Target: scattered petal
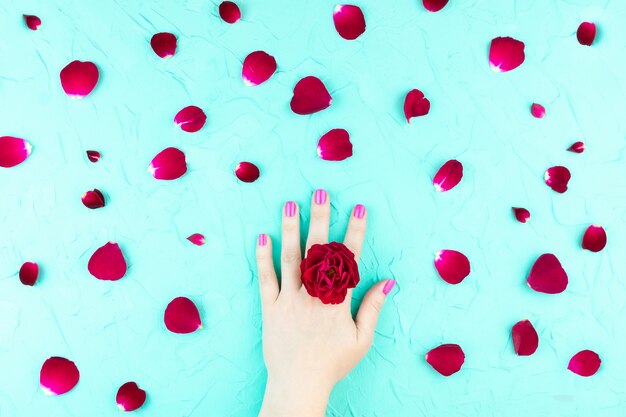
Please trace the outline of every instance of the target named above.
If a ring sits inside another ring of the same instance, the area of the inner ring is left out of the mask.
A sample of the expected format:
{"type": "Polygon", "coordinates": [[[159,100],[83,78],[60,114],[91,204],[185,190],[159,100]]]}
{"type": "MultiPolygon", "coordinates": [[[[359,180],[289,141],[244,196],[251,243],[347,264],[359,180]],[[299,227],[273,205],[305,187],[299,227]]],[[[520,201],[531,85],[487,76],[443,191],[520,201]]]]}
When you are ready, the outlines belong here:
{"type": "Polygon", "coordinates": [[[440,250],[435,253],[434,265],[442,279],[446,282],[453,285],[458,284],[464,280],[470,274],[470,262],[466,256],[460,252],[453,250],[440,250]]]}
{"type": "Polygon", "coordinates": [[[586,149],[585,144],[581,141],[577,141],[568,148],[567,150],[571,152],[577,153],[581,153],[586,149]]]}
{"type": "Polygon", "coordinates": [[[544,117],[545,117],[546,111],[544,106],[540,104],[534,103],[531,106],[531,113],[533,117],[540,119],[544,117]]]}
{"type": "Polygon", "coordinates": [[[582,244],[582,248],[588,250],[592,252],[598,252],[602,250],[606,246],[607,240],[607,236],[605,231],[603,227],[599,225],[590,225],[586,230],[583,237],[582,244]]]}
{"type": "Polygon", "coordinates": [[[204,125],[207,119],[206,115],[202,109],[196,106],[187,106],[181,110],[177,113],[174,119],[175,124],[180,127],[183,131],[192,133],[200,130],[204,125]]]}
{"type": "Polygon", "coordinates": [[[319,140],[317,148],[317,154],[321,159],[329,161],[341,161],[353,155],[353,147],[350,141],[349,133],[343,129],[332,129],[321,137],[319,140]]]}
{"type": "Polygon", "coordinates": [[[205,244],[206,242],[205,238],[202,234],[196,233],[191,235],[187,238],[187,239],[194,244],[198,246],[201,246],[205,244]]]}
{"type": "Polygon", "coordinates": [[[96,250],[91,257],[88,263],[88,269],[91,275],[100,280],[108,280],[113,281],[121,279],[125,274],[127,270],[127,265],[122,252],[117,243],[109,242],[96,250]]]}
{"type": "Polygon", "coordinates": [[[185,174],[187,170],[187,167],[184,153],[178,149],[173,147],[165,149],[157,154],[150,163],[148,170],[153,176],[155,179],[162,180],[173,180],[178,178],[185,174]]]}
{"type": "Polygon", "coordinates": [[[93,189],[95,190],[85,192],[82,197],[82,202],[87,208],[94,209],[100,208],[105,206],[105,199],[103,193],[97,189],[93,189]]]}
{"type": "Polygon", "coordinates": [[[116,395],[116,402],[120,410],[128,412],[136,410],[142,406],[146,399],[146,392],[137,386],[136,382],[127,382],[120,387],[116,395]]]}
{"type": "Polygon", "coordinates": [[[61,357],[49,357],[43,364],[40,373],[40,384],[43,390],[46,395],[60,395],[68,392],[75,387],[79,380],[79,372],[74,362],[61,357]]]}
{"type": "Polygon", "coordinates": [[[601,360],[598,354],[590,350],[583,350],[574,355],[570,360],[568,365],[568,369],[572,372],[576,374],[584,377],[588,377],[594,375],[599,369],[601,364],[601,360]]]}
{"type": "Polygon", "coordinates": [[[101,156],[100,152],[92,150],[87,150],[86,153],[88,158],[92,163],[96,163],[101,157],[101,156]]]}
{"type": "Polygon", "coordinates": [[[537,350],[538,344],[538,335],[535,329],[529,320],[521,320],[512,327],[512,337],[515,353],[520,356],[530,356],[537,350]]]}
{"type": "Polygon", "coordinates": [[[444,8],[447,4],[449,0],[423,0],[423,4],[426,10],[430,12],[435,12],[439,11],[444,8]]]}
{"type": "Polygon", "coordinates": [[[336,30],[341,37],[347,40],[353,40],[357,38],[362,34],[363,34],[366,28],[366,22],[362,11],[358,6],[350,5],[337,5],[334,10],[333,15],[333,19],[336,30]]]}
{"type": "Polygon", "coordinates": [[[177,297],[170,302],[165,310],[164,321],[167,329],[174,333],[183,334],[191,333],[201,328],[202,326],[198,310],[195,304],[189,299],[185,297],[177,297]]]}
{"type": "Polygon", "coordinates": [[[244,59],[242,71],[242,77],[245,84],[251,86],[256,86],[261,84],[266,81],[275,73],[277,66],[275,58],[263,51],[256,51],[251,53],[244,59]]]}
{"type": "Polygon", "coordinates": [[[513,207],[512,209],[517,220],[521,223],[527,223],[530,218],[530,213],[527,209],[523,208],[521,208],[513,207]]]}
{"type": "Polygon", "coordinates": [[[255,164],[248,162],[239,162],[236,167],[234,172],[238,179],[244,182],[250,183],[255,181],[259,178],[260,174],[259,168],[255,164]]]}
{"type": "Polygon", "coordinates": [[[293,112],[297,114],[304,115],[312,114],[325,109],[329,107],[332,101],[332,97],[328,92],[325,86],[321,80],[313,76],[307,76],[299,81],[294,88],[293,95],[290,105],[293,112]]]}
{"type": "Polygon", "coordinates": [[[28,28],[34,31],[39,29],[42,23],[40,18],[36,16],[32,15],[23,15],[23,17],[28,28]]]}
{"type": "Polygon", "coordinates": [[[459,371],[464,362],[465,356],[463,351],[459,345],[455,344],[443,344],[429,351],[426,355],[426,360],[436,371],[445,376],[449,376],[459,371]]]}
{"type": "Polygon", "coordinates": [[[99,77],[99,72],[97,67],[94,63],[75,60],[68,64],[60,73],[60,78],[62,87],[66,94],[72,98],[82,98],[90,94],[97,84],[99,77]]]}
{"type": "Polygon", "coordinates": [[[545,182],[550,188],[559,193],[564,193],[568,188],[568,183],[571,177],[570,171],[566,167],[562,166],[555,166],[548,169],[545,173],[544,178],[545,182]]]}
{"type": "Polygon", "coordinates": [[[33,262],[25,262],[21,267],[19,273],[19,278],[23,285],[33,286],[36,282],[38,278],[39,271],[38,264],[33,262]]]}
{"type": "Polygon", "coordinates": [[[551,254],[542,254],[535,262],[527,278],[528,285],[535,291],[550,294],[555,294],[563,292],[566,288],[568,284],[568,276],[555,255],[551,254]]]}
{"type": "Polygon", "coordinates": [[[596,25],[591,22],[584,22],[580,24],[580,25],[577,31],[577,36],[578,42],[582,45],[587,46],[591,46],[595,39],[596,35],[596,25]]]}
{"type": "Polygon", "coordinates": [[[241,17],[241,12],[237,4],[231,1],[223,1],[219,6],[219,13],[221,18],[226,22],[230,24],[233,24],[239,21],[241,17]]]}
{"type": "Polygon", "coordinates": [[[433,179],[433,183],[437,191],[444,192],[454,188],[461,180],[463,176],[463,166],[458,160],[449,160],[440,168],[433,179]]]}
{"type": "Polygon", "coordinates": [[[0,167],[7,168],[15,166],[25,161],[32,151],[32,147],[28,142],[23,139],[9,136],[2,136],[0,139],[0,167]]]}
{"type": "Polygon", "coordinates": [[[404,113],[408,123],[410,123],[411,118],[423,116],[429,113],[430,107],[430,102],[424,95],[421,91],[417,89],[413,89],[406,95],[404,103],[404,113]]]}
{"type": "Polygon", "coordinates": [[[525,61],[525,55],[524,51],[525,45],[524,43],[510,37],[497,37],[492,40],[490,48],[489,57],[490,66],[494,72],[506,72],[514,69],[520,66],[525,61]]]}
{"type": "Polygon", "coordinates": [[[152,36],[150,43],[153,50],[159,57],[163,58],[167,58],[172,57],[175,53],[177,45],[177,40],[176,36],[171,33],[162,32],[156,34],[152,36]]]}

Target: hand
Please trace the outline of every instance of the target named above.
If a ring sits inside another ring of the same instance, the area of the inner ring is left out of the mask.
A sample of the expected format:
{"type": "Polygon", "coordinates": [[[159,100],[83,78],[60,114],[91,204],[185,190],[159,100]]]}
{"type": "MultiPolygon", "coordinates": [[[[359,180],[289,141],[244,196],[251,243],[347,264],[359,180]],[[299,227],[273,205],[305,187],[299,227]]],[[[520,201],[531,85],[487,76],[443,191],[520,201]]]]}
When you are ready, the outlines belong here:
{"type": "MultiPolygon", "coordinates": [[[[329,395],[335,384],[347,375],[365,355],[372,344],[376,323],[387,294],[395,284],[395,280],[384,280],[373,285],[364,298],[355,320],[351,316],[351,289],[342,304],[324,304],[317,298],[311,297],[301,283],[299,267],[301,260],[299,209],[295,202],[287,202],[283,208],[281,263],[282,273],[280,290],[272,258],[272,240],[265,234],[260,235],[257,244],[257,261],[263,316],[263,352],[268,374],[265,396],[259,417],[324,417],[329,395]]],[[[328,243],[330,216],[330,200],[325,190],[317,190],[314,194],[311,205],[311,220],[306,246],[306,252],[314,244],[328,243]]],[[[363,205],[357,205],[352,212],[345,237],[344,243],[354,254],[358,264],[366,228],[367,214],[363,205]]]]}

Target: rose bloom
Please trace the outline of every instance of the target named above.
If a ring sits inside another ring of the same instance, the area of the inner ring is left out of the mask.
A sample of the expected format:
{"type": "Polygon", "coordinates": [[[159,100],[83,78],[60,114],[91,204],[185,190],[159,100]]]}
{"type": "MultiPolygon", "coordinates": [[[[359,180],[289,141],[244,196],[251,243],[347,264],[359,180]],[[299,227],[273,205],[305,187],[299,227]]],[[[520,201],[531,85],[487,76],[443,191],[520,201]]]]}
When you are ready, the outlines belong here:
{"type": "Polygon", "coordinates": [[[342,243],[333,242],[326,244],[314,244],[308,251],[306,256],[300,264],[301,280],[309,295],[319,298],[325,304],[339,304],[343,302],[347,294],[347,289],[356,287],[360,279],[357,265],[353,253],[342,243]]]}

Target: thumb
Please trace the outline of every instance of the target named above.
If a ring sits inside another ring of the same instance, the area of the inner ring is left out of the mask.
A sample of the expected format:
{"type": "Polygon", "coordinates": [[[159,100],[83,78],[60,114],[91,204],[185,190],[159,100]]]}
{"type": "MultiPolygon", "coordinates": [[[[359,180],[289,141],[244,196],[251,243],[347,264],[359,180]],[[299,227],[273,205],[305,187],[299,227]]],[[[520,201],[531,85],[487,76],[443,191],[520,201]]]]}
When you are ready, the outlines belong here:
{"type": "Polygon", "coordinates": [[[372,342],[377,321],[386,298],[397,282],[392,279],[387,279],[379,282],[373,285],[364,297],[355,319],[357,329],[358,339],[364,343],[369,347],[372,342]]]}

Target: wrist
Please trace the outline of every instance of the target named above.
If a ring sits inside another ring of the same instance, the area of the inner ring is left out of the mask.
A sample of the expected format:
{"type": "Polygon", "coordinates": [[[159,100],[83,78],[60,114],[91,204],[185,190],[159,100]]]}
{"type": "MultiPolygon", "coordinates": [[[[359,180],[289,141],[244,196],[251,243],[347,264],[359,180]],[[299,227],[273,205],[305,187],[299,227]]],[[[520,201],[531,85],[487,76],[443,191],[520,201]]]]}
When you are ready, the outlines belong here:
{"type": "Polygon", "coordinates": [[[311,380],[303,380],[299,381],[293,380],[288,381],[272,378],[268,376],[263,403],[258,417],[324,417],[328,401],[332,388],[323,384],[315,383],[311,380]]]}

